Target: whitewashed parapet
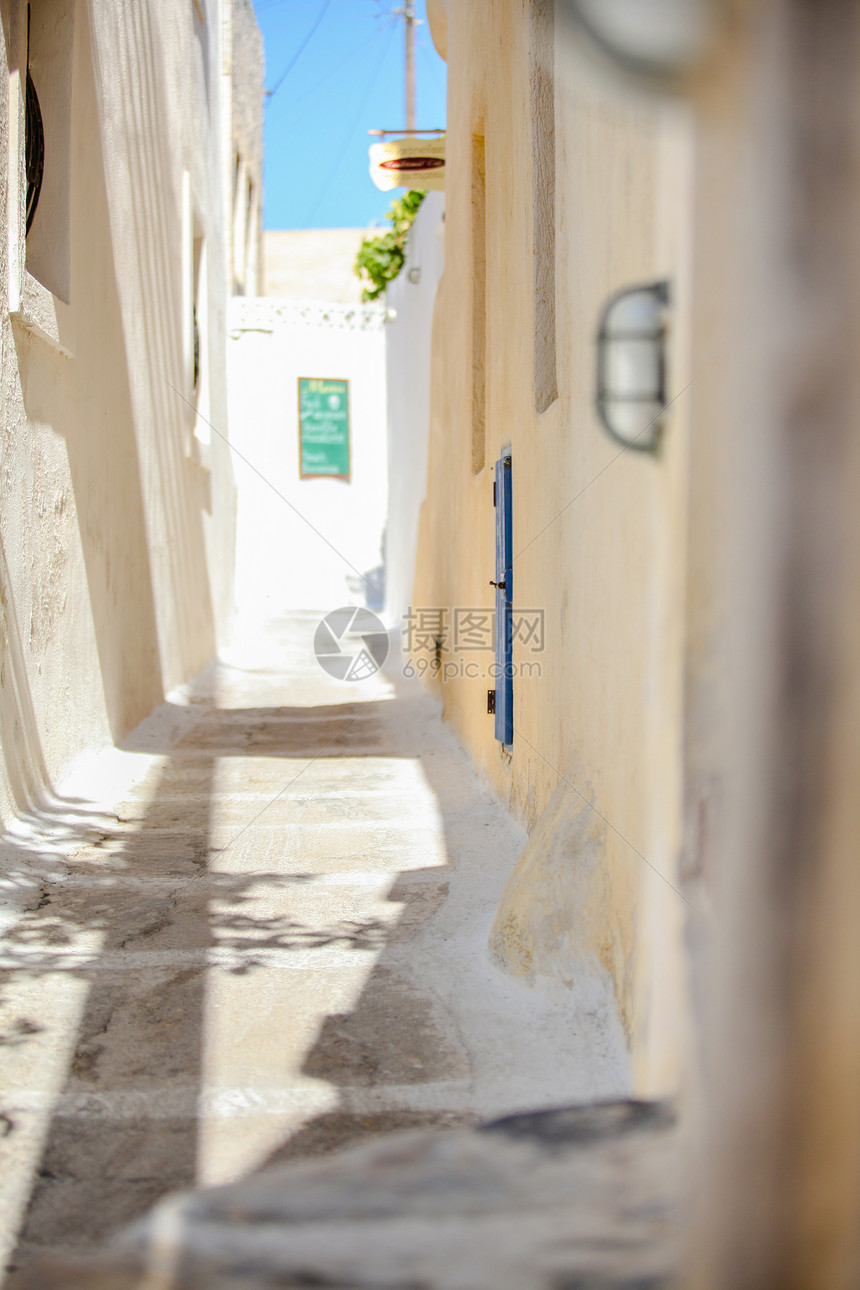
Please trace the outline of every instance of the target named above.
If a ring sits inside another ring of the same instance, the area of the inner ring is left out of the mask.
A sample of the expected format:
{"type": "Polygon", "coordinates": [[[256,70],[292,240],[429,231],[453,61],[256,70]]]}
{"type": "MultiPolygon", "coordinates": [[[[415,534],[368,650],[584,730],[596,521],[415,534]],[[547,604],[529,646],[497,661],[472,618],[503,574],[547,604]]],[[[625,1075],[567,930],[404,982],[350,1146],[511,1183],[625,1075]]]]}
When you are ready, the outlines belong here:
{"type": "Polygon", "coordinates": [[[353,305],[320,301],[309,301],[263,297],[232,297],[229,306],[229,327],[232,337],[248,331],[272,332],[281,328],[303,328],[342,331],[374,332],[382,330],[386,310],[381,305],[353,305]]]}

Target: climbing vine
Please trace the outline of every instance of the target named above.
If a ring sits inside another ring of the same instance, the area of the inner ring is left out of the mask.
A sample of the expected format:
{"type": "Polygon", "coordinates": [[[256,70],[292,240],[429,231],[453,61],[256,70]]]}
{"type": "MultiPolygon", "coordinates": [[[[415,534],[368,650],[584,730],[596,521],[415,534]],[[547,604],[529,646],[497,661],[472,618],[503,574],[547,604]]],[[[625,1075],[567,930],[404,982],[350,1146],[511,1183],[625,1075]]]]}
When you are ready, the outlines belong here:
{"type": "Polygon", "coordinates": [[[385,217],[393,224],[391,230],[379,235],[367,238],[361,244],[354,266],[355,275],[365,284],[361,299],[366,302],[376,300],[384,293],[386,286],[398,276],[404,264],[407,235],[425,195],[424,190],[410,190],[401,197],[394,199],[385,217]]]}

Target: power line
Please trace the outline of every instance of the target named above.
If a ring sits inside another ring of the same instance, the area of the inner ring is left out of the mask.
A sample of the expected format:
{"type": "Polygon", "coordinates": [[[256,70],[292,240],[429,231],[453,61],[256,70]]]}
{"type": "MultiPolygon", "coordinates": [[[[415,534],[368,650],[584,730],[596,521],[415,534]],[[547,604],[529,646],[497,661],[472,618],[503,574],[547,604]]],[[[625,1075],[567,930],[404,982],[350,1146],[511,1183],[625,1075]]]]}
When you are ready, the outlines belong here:
{"type": "Polygon", "coordinates": [[[414,0],[404,0],[402,11],[405,31],[405,122],[407,130],[414,130],[416,122],[415,117],[415,25],[414,0]]]}
{"type": "Polygon", "coordinates": [[[338,75],[342,70],[356,61],[358,55],[397,21],[391,18],[388,23],[373,32],[363,41],[352,50],[346,59],[333,67],[316,80],[312,89],[293,100],[288,100],[286,110],[294,111],[304,103],[312,98],[318,97],[319,87],[332,78],[338,75]]]}
{"type": "Polygon", "coordinates": [[[374,70],[366,92],[351,122],[344,140],[344,144],[336,160],[329,170],[328,174],[322,188],[315,199],[310,212],[305,223],[305,227],[309,227],[314,216],[337,172],[352,141],[353,134],[375,86],[394,36],[395,29],[393,26],[383,50],[381,57],[374,70]]]}
{"type": "Polygon", "coordinates": [[[280,76],[271,90],[267,91],[268,103],[270,101],[282,84],[287,76],[302,54],[320,25],[332,0],[325,0],[315,22],[294,56],[280,76]]]}
{"type": "Polygon", "coordinates": [[[425,60],[425,65],[432,73],[433,78],[436,82],[438,88],[442,90],[446,90],[446,84],[443,75],[439,66],[440,59],[434,57],[425,41],[419,37],[417,44],[420,52],[424,54],[425,60]]]}

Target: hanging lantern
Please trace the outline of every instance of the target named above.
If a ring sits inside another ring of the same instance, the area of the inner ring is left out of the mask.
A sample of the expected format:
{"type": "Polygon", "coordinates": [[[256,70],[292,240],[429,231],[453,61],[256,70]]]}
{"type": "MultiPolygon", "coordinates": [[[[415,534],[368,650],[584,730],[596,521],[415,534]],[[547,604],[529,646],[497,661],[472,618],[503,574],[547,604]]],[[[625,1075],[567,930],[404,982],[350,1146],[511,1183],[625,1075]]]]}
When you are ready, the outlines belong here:
{"type": "Polygon", "coordinates": [[[384,138],[370,147],[370,174],[375,186],[384,192],[400,187],[410,189],[445,190],[445,137],[429,138],[418,138],[413,135],[401,138],[384,138]]]}

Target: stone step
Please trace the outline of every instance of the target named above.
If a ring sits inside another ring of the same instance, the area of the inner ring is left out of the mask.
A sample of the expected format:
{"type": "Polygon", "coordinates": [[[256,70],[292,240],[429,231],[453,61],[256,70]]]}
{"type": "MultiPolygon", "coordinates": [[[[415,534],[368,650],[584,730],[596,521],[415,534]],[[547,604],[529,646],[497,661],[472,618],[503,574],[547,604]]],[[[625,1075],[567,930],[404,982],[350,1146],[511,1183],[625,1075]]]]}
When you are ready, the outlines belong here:
{"type": "Polygon", "coordinates": [[[321,1290],[660,1290],[679,1266],[679,1139],[671,1114],[664,1105],[627,1101],[517,1115],[479,1127],[394,1134],[345,1151],[259,1173],[232,1185],[169,1198],[96,1257],[58,1257],[41,1261],[10,1281],[9,1290],[282,1290],[287,1287],[321,1290]]]}

